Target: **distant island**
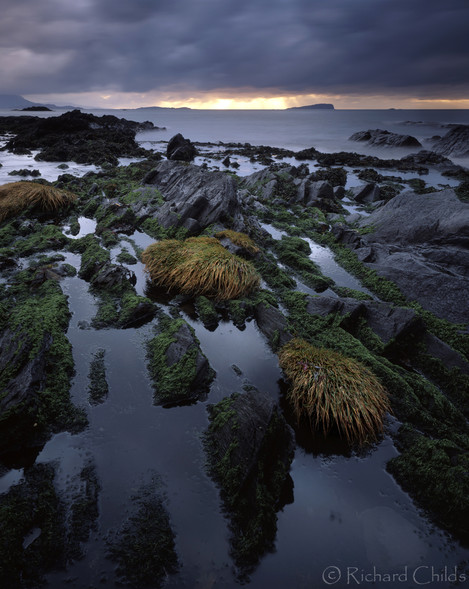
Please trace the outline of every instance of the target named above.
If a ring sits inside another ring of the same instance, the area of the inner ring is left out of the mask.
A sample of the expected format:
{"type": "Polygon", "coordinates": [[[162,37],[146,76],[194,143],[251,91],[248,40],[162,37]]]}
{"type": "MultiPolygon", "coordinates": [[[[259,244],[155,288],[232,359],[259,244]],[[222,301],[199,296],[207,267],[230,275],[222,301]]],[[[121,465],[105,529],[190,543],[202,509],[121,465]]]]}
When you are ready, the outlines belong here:
{"type": "Polygon", "coordinates": [[[38,110],[73,109],[78,107],[74,106],[58,106],[54,104],[43,104],[29,101],[20,95],[12,94],[0,94],[0,109],[19,110],[23,110],[40,111],[38,110]]]}
{"type": "Polygon", "coordinates": [[[46,106],[43,106],[39,105],[37,106],[33,106],[27,107],[20,109],[13,109],[15,110],[40,112],[43,111],[52,111],[52,109],[46,106]]]}
{"type": "Polygon", "coordinates": [[[150,109],[157,110],[169,110],[167,109],[176,110],[191,110],[191,108],[189,107],[171,107],[151,106],[147,106],[143,107],[138,107],[134,109],[122,109],[125,110],[152,110],[150,109]]]}
{"type": "Polygon", "coordinates": [[[323,103],[317,103],[319,104],[308,105],[296,107],[290,107],[285,110],[288,110],[309,109],[330,110],[334,110],[334,106],[333,104],[323,103]]]}

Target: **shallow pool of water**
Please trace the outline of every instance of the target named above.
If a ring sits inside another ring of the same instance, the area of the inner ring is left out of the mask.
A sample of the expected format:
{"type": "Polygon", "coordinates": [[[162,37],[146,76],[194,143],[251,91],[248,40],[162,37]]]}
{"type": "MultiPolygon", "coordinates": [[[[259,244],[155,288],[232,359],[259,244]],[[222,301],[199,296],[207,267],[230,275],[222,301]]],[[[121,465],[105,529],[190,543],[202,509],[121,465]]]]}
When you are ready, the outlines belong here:
{"type": "MultiPolygon", "coordinates": [[[[316,243],[312,239],[305,237],[301,238],[309,244],[311,250],[310,259],[316,263],[324,275],[333,279],[338,286],[350,288],[363,292],[374,297],[374,295],[365,287],[361,285],[360,281],[339,265],[335,260],[333,252],[327,247],[316,243]]],[[[262,228],[266,230],[273,238],[277,240],[288,234],[284,231],[280,230],[269,224],[265,223],[261,223],[262,228]]]]}
{"type": "MultiPolygon", "coordinates": [[[[47,588],[58,589],[68,586],[81,589],[99,586],[117,588],[114,566],[106,557],[106,539],[110,531],[118,529],[129,514],[132,496],[156,474],[162,477],[181,567],[180,573],[168,578],[167,587],[206,589],[238,587],[229,553],[229,533],[218,490],[206,473],[201,436],[208,424],[207,404],[216,402],[249,384],[269,393],[275,401],[282,403],[283,381],[277,358],[252,320],[239,330],[229,321],[222,321],[214,331],[207,330],[193,313],[183,311],[183,316],[195,330],[201,346],[216,374],[207,399],[191,405],[166,409],[153,405],[153,391],[146,368],[145,341],[152,336],[154,322],[137,329],[93,329],[88,327],[96,311],[96,303],[86,282],[77,276],[65,278],[61,283],[72,313],[67,336],[72,344],[76,371],[70,391],[74,402],[86,410],[90,425],[80,434],[60,433],[51,438],[37,458],[37,462],[56,464],[56,488],[66,498],[72,497],[79,487],[78,476],[85,465],[93,465],[100,484],[98,525],[84,547],[84,558],[70,565],[68,569],[47,576],[47,588]],[[98,349],[104,349],[109,394],[102,404],[90,405],[88,398],[88,376],[91,360],[98,349]]],[[[290,473],[293,484],[293,496],[279,513],[275,552],[264,555],[247,586],[253,589],[271,589],[327,587],[339,574],[344,579],[356,569],[364,574],[373,573],[373,566],[380,574],[413,574],[419,568],[423,581],[431,569],[453,568],[469,557],[469,553],[431,524],[385,470],[385,463],[397,453],[391,439],[385,435],[383,441],[362,455],[347,455],[331,440],[304,447],[299,437],[290,473]]],[[[0,489],[4,490],[21,480],[22,470],[6,472],[0,479],[0,489]]],[[[66,253],[66,262],[79,267],[80,255],[66,253]]],[[[382,586],[398,589],[414,585],[396,581],[382,586]]],[[[34,542],[40,532],[33,527],[24,541],[34,542]]],[[[325,252],[314,250],[325,266],[330,261],[325,252]]],[[[141,246],[149,236],[135,235],[130,237],[141,246]]],[[[138,273],[142,272],[143,264],[129,266],[138,273]]],[[[164,311],[170,310],[165,304],[157,302],[164,311]]]]}

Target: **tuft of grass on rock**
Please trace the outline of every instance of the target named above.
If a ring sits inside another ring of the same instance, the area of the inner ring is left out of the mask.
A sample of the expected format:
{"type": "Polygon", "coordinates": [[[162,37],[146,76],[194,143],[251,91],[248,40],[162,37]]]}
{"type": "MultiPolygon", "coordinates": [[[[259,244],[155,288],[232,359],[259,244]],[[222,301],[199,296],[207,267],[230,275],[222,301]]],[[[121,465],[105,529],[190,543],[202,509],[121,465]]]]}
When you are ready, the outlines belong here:
{"type": "Polygon", "coordinates": [[[41,210],[46,211],[54,211],[70,205],[76,198],[73,193],[38,183],[25,181],[10,183],[0,186],[0,221],[21,213],[31,207],[36,207],[41,210]]]}
{"type": "Polygon", "coordinates": [[[193,237],[183,241],[173,240],[164,240],[151,245],[142,253],[142,259],[151,278],[155,283],[170,290],[174,290],[184,294],[202,295],[211,297],[217,300],[227,300],[241,297],[259,288],[260,284],[260,277],[251,263],[229,252],[221,245],[217,239],[209,237],[193,237]]]}
{"type": "Polygon", "coordinates": [[[280,365],[292,384],[288,397],[297,419],[308,418],[313,426],[322,428],[325,434],[335,427],[344,435],[349,443],[363,444],[376,439],[378,434],[383,431],[383,419],[390,406],[385,389],[371,371],[359,362],[328,349],[315,347],[304,340],[296,338],[289,342],[280,350],[279,357],[280,365]]]}

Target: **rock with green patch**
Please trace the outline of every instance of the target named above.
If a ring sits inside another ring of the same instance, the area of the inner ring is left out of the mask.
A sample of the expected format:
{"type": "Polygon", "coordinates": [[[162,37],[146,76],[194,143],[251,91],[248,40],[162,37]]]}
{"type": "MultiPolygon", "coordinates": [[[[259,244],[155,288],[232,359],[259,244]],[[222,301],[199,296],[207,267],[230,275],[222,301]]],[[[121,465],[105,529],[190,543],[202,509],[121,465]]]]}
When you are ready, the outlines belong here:
{"type": "Polygon", "coordinates": [[[147,343],[148,364],[155,391],[155,403],[165,406],[194,402],[205,397],[215,373],[211,368],[207,359],[200,350],[199,343],[192,328],[182,319],[171,319],[165,315],[160,321],[157,335],[147,343]]]}
{"type": "Polygon", "coordinates": [[[89,402],[93,405],[95,405],[103,403],[108,395],[109,389],[106,377],[105,360],[104,362],[105,354],[105,349],[98,349],[94,355],[90,365],[90,369],[88,377],[89,378],[88,393],[89,402]]]}
{"type": "Polygon", "coordinates": [[[14,588],[37,586],[44,583],[44,574],[65,565],[66,557],[65,506],[59,498],[54,487],[54,468],[48,464],[39,464],[24,470],[24,480],[11,488],[9,492],[0,496],[0,577],[3,587],[14,588]]]}
{"type": "Polygon", "coordinates": [[[241,578],[245,578],[253,571],[259,560],[265,553],[274,549],[276,532],[277,512],[282,504],[282,495],[288,483],[288,473],[294,450],[294,435],[277,406],[269,395],[253,389],[241,394],[236,393],[209,407],[210,424],[204,435],[204,444],[208,460],[209,473],[220,486],[222,500],[230,519],[231,539],[231,553],[241,578]]]}
{"type": "Polygon", "coordinates": [[[162,587],[169,574],[175,574],[179,568],[179,562],[175,547],[175,535],[172,529],[168,512],[165,504],[166,500],[159,481],[154,481],[149,485],[142,488],[137,496],[132,497],[134,506],[133,511],[117,532],[108,538],[109,556],[117,565],[117,575],[121,581],[133,587],[145,587],[158,589],[162,587]]]}
{"type": "Polygon", "coordinates": [[[210,331],[214,331],[218,326],[219,322],[219,318],[218,313],[213,302],[204,296],[198,296],[195,301],[195,307],[198,315],[201,320],[206,328],[210,331]]]}
{"type": "Polygon", "coordinates": [[[130,254],[128,250],[124,248],[121,252],[117,255],[116,260],[121,264],[133,265],[137,263],[137,259],[132,255],[130,254]]]}
{"type": "Polygon", "coordinates": [[[71,346],[65,334],[70,316],[66,297],[55,280],[48,280],[30,289],[27,282],[30,272],[24,271],[23,282],[18,278],[8,291],[10,296],[3,300],[2,305],[9,316],[8,327],[0,334],[2,349],[0,368],[0,453],[17,451],[27,447],[41,446],[52,432],[82,427],[86,421],[83,413],[72,405],[69,394],[70,380],[74,367],[71,346]]]}

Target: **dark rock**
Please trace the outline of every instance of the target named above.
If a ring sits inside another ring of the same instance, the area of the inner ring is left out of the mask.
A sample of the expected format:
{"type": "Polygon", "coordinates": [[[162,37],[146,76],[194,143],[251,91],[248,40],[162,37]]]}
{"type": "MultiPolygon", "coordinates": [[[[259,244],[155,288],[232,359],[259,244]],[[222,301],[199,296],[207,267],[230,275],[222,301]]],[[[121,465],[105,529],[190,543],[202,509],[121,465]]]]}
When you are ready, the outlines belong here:
{"type": "Polygon", "coordinates": [[[120,326],[123,328],[132,328],[139,327],[151,320],[155,317],[156,313],[155,305],[150,301],[146,300],[142,300],[126,312],[124,320],[120,320],[120,326]]]}
{"type": "Polygon", "coordinates": [[[205,442],[210,474],[220,486],[222,499],[230,519],[232,555],[241,577],[246,579],[264,553],[273,549],[276,535],[276,512],[284,505],[283,496],[288,479],[288,473],[294,450],[294,435],[277,406],[269,395],[253,389],[243,394],[234,394],[213,406],[209,406],[210,425],[205,435],[205,442]]]}
{"type": "Polygon", "coordinates": [[[104,289],[122,288],[130,283],[133,285],[136,283],[136,275],[124,266],[114,264],[107,262],[100,266],[98,270],[94,273],[90,281],[93,286],[97,288],[104,289]]]}
{"type": "Polygon", "coordinates": [[[444,342],[428,331],[425,335],[424,341],[428,354],[440,360],[449,368],[458,368],[462,372],[469,375],[469,364],[463,357],[444,342]]]}
{"type": "Polygon", "coordinates": [[[5,149],[17,153],[23,153],[32,149],[41,150],[35,159],[42,161],[74,161],[78,163],[100,165],[107,162],[117,166],[119,157],[144,157],[148,152],[139,146],[134,139],[137,131],[155,127],[150,123],[139,123],[109,115],[98,117],[75,110],[58,116],[43,118],[26,116],[16,117],[1,117],[0,132],[11,132],[17,134],[6,143],[5,149]]]}
{"type": "Polygon", "coordinates": [[[184,222],[182,226],[186,229],[189,236],[194,235],[198,235],[202,230],[202,228],[199,222],[195,219],[191,218],[187,218],[184,222]]]}
{"type": "Polygon", "coordinates": [[[186,161],[188,162],[192,161],[197,154],[197,151],[195,147],[189,139],[186,139],[179,133],[169,140],[167,147],[167,158],[170,160],[186,161]]]}
{"type": "Polygon", "coordinates": [[[46,379],[46,369],[48,352],[52,344],[52,337],[49,333],[45,333],[39,350],[31,360],[29,355],[33,345],[27,335],[6,330],[0,337],[0,348],[3,352],[0,356],[0,375],[14,366],[14,373],[5,388],[5,393],[0,399],[0,416],[4,416],[11,410],[15,410],[23,404],[28,405],[34,402],[34,397],[44,386],[46,379]]]}
{"type": "Polygon", "coordinates": [[[345,197],[346,193],[345,188],[342,186],[336,186],[334,189],[334,197],[338,199],[342,199],[345,197]]]}
{"type": "Polygon", "coordinates": [[[260,200],[269,200],[273,197],[277,183],[276,173],[268,168],[263,169],[243,178],[241,185],[252,193],[260,200]]]}
{"type": "Polygon", "coordinates": [[[262,302],[257,305],[255,309],[255,318],[258,328],[264,335],[272,346],[276,348],[282,346],[292,339],[293,336],[287,331],[287,320],[280,310],[266,303],[262,302]]]}
{"type": "Polygon", "coordinates": [[[199,342],[192,328],[182,319],[172,320],[166,316],[160,321],[159,332],[148,344],[149,367],[152,377],[155,390],[155,403],[168,407],[176,405],[191,403],[205,398],[214,375],[207,359],[200,349],[199,342]]]}
{"type": "Polygon", "coordinates": [[[372,261],[367,263],[380,274],[395,282],[403,293],[411,300],[416,300],[438,316],[457,323],[467,323],[469,315],[469,300],[460,293],[469,291],[469,257],[467,253],[469,241],[469,203],[460,202],[453,190],[447,189],[436,193],[420,195],[410,192],[399,194],[359,223],[364,227],[373,227],[373,231],[356,239],[351,245],[356,248],[369,247],[373,249],[372,261]]]}
{"type": "Polygon", "coordinates": [[[334,199],[334,192],[332,186],[326,181],[315,181],[310,183],[308,188],[307,193],[305,200],[305,204],[308,206],[317,206],[326,202],[334,199]]]}
{"type": "Polygon", "coordinates": [[[365,312],[364,301],[359,301],[352,298],[340,298],[324,296],[315,296],[313,297],[307,297],[307,303],[306,310],[309,314],[314,315],[325,316],[331,313],[338,313],[342,315],[351,315],[355,317],[363,316],[365,312]]]}
{"type": "Polygon", "coordinates": [[[432,150],[439,154],[455,157],[467,157],[469,154],[469,125],[456,125],[446,134],[442,137],[432,141],[432,150]]]}
{"type": "Polygon", "coordinates": [[[395,134],[385,130],[378,129],[372,130],[358,132],[352,135],[348,140],[355,141],[366,142],[371,145],[377,146],[394,147],[421,147],[422,145],[415,137],[408,135],[395,134]]]}
{"type": "Polygon", "coordinates": [[[361,301],[352,298],[342,297],[338,298],[322,296],[307,297],[307,304],[306,311],[313,315],[326,316],[332,313],[336,313],[346,318],[340,323],[342,327],[348,331],[353,332],[359,320],[364,319],[369,327],[381,340],[385,345],[404,342],[410,338],[419,338],[425,333],[425,327],[422,321],[412,309],[396,307],[388,303],[366,300],[361,301]]]}
{"type": "Polygon", "coordinates": [[[364,185],[358,186],[351,189],[351,198],[357,202],[362,203],[370,203],[378,201],[381,199],[380,188],[377,184],[373,183],[369,183],[364,185]]]}
{"type": "Polygon", "coordinates": [[[434,193],[419,195],[409,192],[405,192],[393,198],[361,222],[361,226],[371,226],[376,228],[373,234],[373,241],[388,243],[413,244],[422,243],[448,243],[449,238],[463,236],[469,236],[469,203],[461,202],[451,188],[434,193]]]}
{"type": "Polygon", "coordinates": [[[135,209],[143,213],[141,202],[137,201],[134,207],[128,206],[124,206],[117,201],[113,199],[101,205],[101,212],[99,216],[99,221],[96,228],[96,234],[99,235],[105,230],[109,230],[120,233],[130,234],[134,232],[137,220],[135,209]]]}
{"type": "Polygon", "coordinates": [[[240,211],[240,206],[237,194],[236,183],[232,177],[222,172],[208,172],[197,166],[165,160],[159,163],[155,169],[155,173],[151,176],[153,185],[159,189],[165,201],[153,215],[163,227],[183,226],[187,219],[195,219],[202,229],[216,222],[232,221],[240,211]]]}
{"type": "Polygon", "coordinates": [[[422,335],[425,331],[425,327],[422,320],[412,309],[396,307],[386,303],[374,301],[364,301],[365,313],[364,315],[368,325],[381,340],[386,344],[390,343],[392,340],[399,341],[403,341],[411,336],[413,337],[422,335]]]}
{"type": "Polygon", "coordinates": [[[335,238],[340,242],[346,245],[351,249],[359,248],[363,246],[363,241],[362,237],[356,230],[337,224],[338,225],[333,225],[331,230],[335,238]]]}

